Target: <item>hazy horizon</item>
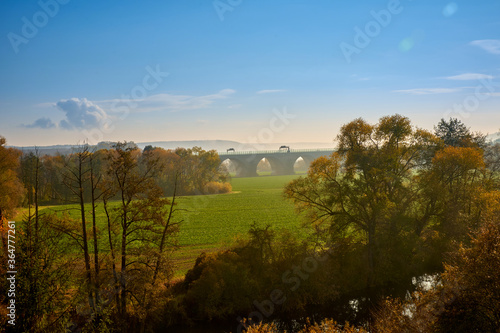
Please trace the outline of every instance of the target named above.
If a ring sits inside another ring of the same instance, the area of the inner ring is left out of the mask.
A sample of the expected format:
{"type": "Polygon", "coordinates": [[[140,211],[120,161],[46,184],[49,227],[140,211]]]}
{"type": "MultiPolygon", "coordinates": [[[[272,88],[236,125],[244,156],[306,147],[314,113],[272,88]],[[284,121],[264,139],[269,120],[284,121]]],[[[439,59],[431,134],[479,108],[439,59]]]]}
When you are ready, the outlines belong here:
{"type": "Polygon", "coordinates": [[[415,126],[430,130],[443,118],[457,117],[473,130],[491,134],[500,131],[500,1],[471,2],[419,0],[359,1],[354,7],[351,2],[322,0],[312,3],[304,0],[288,1],[220,1],[113,3],[52,0],[20,2],[9,0],[0,3],[2,22],[0,26],[0,74],[2,85],[0,92],[0,132],[11,146],[76,144],[87,139],[92,143],[124,140],[138,142],[201,140],[232,140],[245,143],[318,142],[332,143],[342,125],[359,117],[375,124],[380,117],[397,113],[409,117],[415,126]]]}

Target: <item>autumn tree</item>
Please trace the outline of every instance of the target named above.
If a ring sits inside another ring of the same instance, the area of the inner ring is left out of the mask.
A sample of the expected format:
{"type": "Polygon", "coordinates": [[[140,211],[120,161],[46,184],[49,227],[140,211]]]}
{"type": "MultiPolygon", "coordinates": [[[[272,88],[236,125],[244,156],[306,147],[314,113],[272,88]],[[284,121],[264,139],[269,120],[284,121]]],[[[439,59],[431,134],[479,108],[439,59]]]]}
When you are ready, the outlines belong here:
{"type": "Polygon", "coordinates": [[[224,183],[228,178],[226,174],[219,169],[220,164],[220,160],[216,151],[212,150],[206,151],[197,146],[191,149],[177,148],[174,153],[179,156],[177,168],[180,172],[179,185],[182,194],[205,194],[208,184],[219,183],[224,183]]]}
{"type": "MultiPolygon", "coordinates": [[[[12,218],[16,207],[21,205],[24,192],[23,186],[18,176],[20,162],[19,164],[20,152],[11,148],[6,148],[6,139],[0,136],[0,229],[2,240],[2,258],[6,263],[7,257],[8,242],[7,241],[7,219],[12,218]]],[[[1,270],[5,269],[6,265],[3,263],[1,270]]]]}
{"type": "MultiPolygon", "coordinates": [[[[1,260],[0,275],[5,276],[9,252],[8,225],[8,220],[12,219],[16,208],[21,205],[24,193],[24,189],[18,177],[20,152],[14,149],[6,147],[6,139],[0,136],[0,221],[1,253],[0,251],[1,260]]],[[[3,299],[7,296],[7,292],[2,292],[0,299],[3,305],[3,299]]],[[[6,287],[8,282],[4,280],[0,284],[1,287],[6,287]]],[[[4,312],[2,311],[2,318],[0,324],[4,323],[7,317],[3,316],[4,312]]],[[[1,289],[5,291],[9,288],[1,289]]]]}
{"type": "Polygon", "coordinates": [[[478,228],[477,222],[484,213],[484,201],[496,188],[485,167],[482,149],[477,146],[463,147],[444,144],[441,139],[426,131],[413,128],[408,118],[396,115],[381,118],[378,124],[372,125],[359,118],[341,127],[338,137],[338,150],[329,157],[322,157],[312,163],[307,176],[294,180],[285,189],[286,196],[293,200],[298,210],[306,213],[308,225],[312,226],[320,245],[335,250],[332,259],[339,273],[334,275],[334,281],[345,290],[372,290],[376,293],[392,292],[396,286],[423,274],[441,271],[445,252],[453,251],[460,242],[469,242],[469,232],[478,228]]]}
{"type": "Polygon", "coordinates": [[[99,160],[99,156],[96,157],[96,153],[91,151],[88,143],[77,147],[73,153],[63,157],[63,166],[58,170],[62,176],[62,182],[71,195],[67,197],[68,202],[74,203],[78,205],[80,231],[76,230],[69,220],[59,226],[60,229],[66,232],[74,238],[82,251],[85,270],[85,274],[84,283],[82,283],[83,291],[87,294],[87,298],[92,320],[98,325],[101,318],[100,285],[100,274],[99,241],[98,237],[96,213],[97,202],[102,193],[99,189],[99,184],[101,180],[98,168],[99,160]],[[87,226],[90,218],[92,222],[91,233],[89,231],[87,226]],[[87,211],[87,202],[90,202],[90,217],[87,211]],[[91,256],[92,251],[94,259],[92,268],[91,256]],[[93,243],[93,252],[90,248],[93,243]]]}
{"type": "Polygon", "coordinates": [[[155,177],[161,168],[158,158],[149,153],[143,154],[137,149],[128,148],[123,144],[118,143],[112,150],[107,151],[106,179],[102,182],[102,187],[105,191],[104,198],[104,207],[106,212],[108,224],[108,239],[113,262],[112,266],[116,293],[116,302],[118,317],[122,322],[122,331],[126,332],[130,313],[128,307],[132,305],[141,321],[145,320],[150,303],[151,290],[155,288],[157,283],[160,278],[168,277],[168,271],[170,267],[166,264],[165,257],[167,250],[173,246],[172,240],[178,228],[177,223],[173,221],[174,205],[169,199],[162,197],[162,192],[155,182],[155,177]],[[110,203],[110,199],[116,199],[119,203],[113,207],[110,203]],[[114,238],[115,232],[119,238],[114,238]]]}
{"type": "Polygon", "coordinates": [[[227,173],[220,169],[220,158],[215,150],[207,151],[197,147],[187,149],[183,148],[178,148],[174,150],[167,150],[157,147],[147,146],[143,152],[144,155],[155,156],[160,162],[162,169],[160,173],[155,177],[158,184],[162,189],[165,195],[171,196],[174,188],[174,181],[176,184],[176,190],[179,195],[194,195],[224,193],[231,190],[227,173]]]}
{"type": "Polygon", "coordinates": [[[20,153],[21,152],[15,149],[6,147],[6,139],[0,136],[0,216],[0,222],[5,218],[11,218],[15,208],[20,206],[24,192],[20,181],[18,175],[20,153]]]}
{"type": "Polygon", "coordinates": [[[427,161],[426,148],[434,146],[437,140],[432,134],[412,127],[409,119],[398,115],[381,118],[377,125],[371,125],[361,119],[357,119],[343,126],[338,137],[339,149],[328,158],[322,157],[313,162],[307,176],[291,182],[285,189],[286,196],[295,202],[298,209],[308,214],[309,222],[326,246],[333,247],[347,243],[351,244],[351,249],[360,248],[360,256],[366,258],[358,280],[364,275],[366,279],[364,287],[368,288],[409,277],[417,272],[403,266],[411,256],[415,239],[422,228],[429,220],[431,213],[420,209],[422,204],[428,207],[426,203],[417,203],[421,196],[415,178],[416,171],[425,167],[427,161]]]}
{"type": "Polygon", "coordinates": [[[91,287],[93,279],[92,276],[89,250],[89,246],[87,228],[87,216],[85,208],[85,190],[89,172],[90,171],[87,165],[90,154],[88,150],[88,146],[82,146],[75,152],[67,157],[65,163],[65,167],[63,171],[63,181],[66,187],[72,192],[80,211],[81,238],[81,242],[79,242],[83,251],[83,256],[85,267],[86,282],[84,284],[88,293],[88,301],[92,312],[95,312],[95,300],[94,291],[91,287]]]}

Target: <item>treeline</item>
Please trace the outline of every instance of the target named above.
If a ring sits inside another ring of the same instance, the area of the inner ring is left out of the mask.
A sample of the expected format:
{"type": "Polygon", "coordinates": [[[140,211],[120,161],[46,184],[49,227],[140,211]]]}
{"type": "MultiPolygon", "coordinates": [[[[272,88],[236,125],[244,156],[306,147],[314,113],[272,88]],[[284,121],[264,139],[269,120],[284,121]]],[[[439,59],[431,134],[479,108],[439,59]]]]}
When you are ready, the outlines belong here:
{"type": "MultiPolygon", "coordinates": [[[[220,159],[215,151],[206,151],[198,147],[190,149],[180,148],[173,150],[166,150],[162,148],[147,146],[142,153],[140,149],[126,143],[121,143],[123,149],[132,149],[137,156],[143,155],[158,160],[156,164],[158,169],[155,175],[156,182],[162,190],[165,196],[171,196],[176,185],[178,195],[192,195],[223,193],[231,191],[227,171],[219,169],[220,159]],[[174,183],[177,177],[177,184],[174,183]]],[[[28,191],[27,196],[25,196],[23,206],[27,206],[30,196],[30,183],[34,173],[34,165],[39,162],[39,203],[44,205],[57,204],[66,204],[71,203],[74,194],[67,185],[67,169],[80,150],[84,149],[93,156],[94,174],[104,174],[105,163],[107,156],[116,149],[101,149],[95,150],[89,146],[75,147],[73,154],[52,156],[48,155],[39,156],[34,152],[22,155],[20,162],[20,169],[21,179],[28,191]]],[[[84,198],[85,202],[90,202],[90,187],[85,187],[84,198]]]]}
{"type": "Polygon", "coordinates": [[[15,300],[16,304],[15,325],[7,324],[6,308],[8,281],[2,281],[2,325],[14,332],[54,332],[72,330],[87,332],[126,331],[146,331],[152,311],[165,301],[161,296],[172,277],[173,268],[170,262],[171,252],[176,249],[176,237],[181,221],[176,214],[176,200],[179,195],[219,193],[231,190],[225,173],[219,170],[219,159],[215,151],[205,151],[199,148],[166,151],[160,148],[150,148],[142,151],[124,143],[116,143],[112,149],[92,151],[88,145],[77,147],[71,155],[39,156],[35,153],[24,155],[14,149],[6,148],[3,137],[0,147],[0,174],[1,186],[0,205],[2,232],[2,263],[0,274],[5,277],[8,259],[15,259],[16,281],[15,300]],[[15,208],[23,205],[26,212],[16,226],[15,251],[8,251],[7,232],[7,220],[12,218],[15,208]],[[40,210],[40,206],[49,202],[75,204],[57,214],[50,210],[40,210]],[[99,217],[98,206],[105,215],[99,217]]]}

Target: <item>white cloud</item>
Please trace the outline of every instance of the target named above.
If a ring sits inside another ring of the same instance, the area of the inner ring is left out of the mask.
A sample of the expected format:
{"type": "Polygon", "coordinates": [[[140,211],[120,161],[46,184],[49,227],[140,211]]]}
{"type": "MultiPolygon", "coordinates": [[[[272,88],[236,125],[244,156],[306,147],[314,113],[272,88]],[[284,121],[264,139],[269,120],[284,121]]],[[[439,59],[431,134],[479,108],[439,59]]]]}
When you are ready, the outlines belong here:
{"type": "Polygon", "coordinates": [[[500,40],[491,39],[487,39],[485,40],[476,40],[469,43],[472,45],[477,46],[492,54],[500,55],[500,40]]]}
{"type": "Polygon", "coordinates": [[[490,96],[493,97],[500,97],[500,92],[495,92],[493,93],[485,93],[484,95],[490,96]]]}
{"type": "Polygon", "coordinates": [[[405,93],[415,95],[424,95],[437,94],[450,93],[457,92],[463,90],[460,88],[419,88],[415,89],[401,90],[396,90],[392,92],[405,93]]]}
{"type": "Polygon", "coordinates": [[[85,98],[80,99],[78,98],[72,98],[67,100],[61,100],[56,103],[57,108],[64,112],[66,117],[59,124],[60,127],[69,130],[75,128],[79,129],[97,127],[101,124],[107,121],[109,117],[105,111],[99,106],[90,101],[85,98]]]}
{"type": "MultiPolygon", "coordinates": [[[[202,109],[208,107],[213,104],[216,100],[225,99],[235,92],[233,89],[224,89],[214,94],[199,96],[164,94],[158,94],[147,97],[143,99],[119,99],[99,101],[90,101],[85,98],[73,98],[65,100],[61,100],[56,103],[41,103],[36,106],[45,108],[49,106],[56,107],[65,113],[65,118],[59,122],[58,127],[69,130],[74,129],[95,128],[93,127],[107,126],[109,121],[116,118],[118,113],[124,113],[124,108],[129,112],[176,111],[202,109]]],[[[32,124],[20,126],[28,128],[52,128],[58,126],[48,118],[40,118],[32,124]]]]}
{"type": "Polygon", "coordinates": [[[273,90],[263,90],[257,91],[257,94],[266,94],[275,93],[284,92],[287,90],[279,89],[275,89],[273,90]]]}
{"type": "Polygon", "coordinates": [[[490,75],[475,73],[464,73],[466,74],[462,74],[453,76],[445,77],[445,79],[452,80],[472,80],[489,79],[493,79],[494,77],[490,75]]]}
{"type": "Polygon", "coordinates": [[[120,111],[121,108],[126,107],[132,112],[172,111],[170,112],[189,110],[193,110],[206,108],[213,104],[217,100],[228,98],[230,95],[235,93],[235,90],[229,89],[224,89],[214,94],[199,96],[165,94],[158,94],[150,96],[140,100],[126,99],[119,99],[102,101],[98,102],[102,107],[112,112],[115,111],[120,111]]]}

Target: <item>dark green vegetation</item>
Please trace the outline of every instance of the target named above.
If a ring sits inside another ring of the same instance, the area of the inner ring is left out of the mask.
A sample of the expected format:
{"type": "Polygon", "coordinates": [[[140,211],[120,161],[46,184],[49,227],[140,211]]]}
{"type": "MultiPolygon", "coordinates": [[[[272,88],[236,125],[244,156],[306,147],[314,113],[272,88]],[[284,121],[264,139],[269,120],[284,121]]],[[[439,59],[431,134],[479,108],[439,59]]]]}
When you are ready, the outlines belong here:
{"type": "MultiPolygon", "coordinates": [[[[500,327],[500,177],[500,147],[486,144],[482,135],[472,133],[459,120],[441,121],[433,133],[413,127],[408,118],[396,115],[381,118],[376,125],[359,118],[341,127],[337,140],[339,151],[314,161],[304,177],[267,177],[233,180],[233,193],[228,193],[227,175],[216,169],[216,153],[197,150],[166,151],[149,147],[143,152],[119,144],[111,150],[90,152],[84,148],[72,155],[46,159],[33,155],[20,158],[16,152],[0,147],[0,153],[11,161],[3,165],[0,176],[17,174],[26,190],[25,204],[29,206],[28,215],[20,222],[19,261],[19,331],[89,331],[152,332],[216,324],[225,325],[224,331],[240,331],[260,320],[275,323],[253,327],[251,332],[274,332],[292,328],[292,322],[304,327],[301,332],[342,332],[332,321],[347,321],[373,332],[442,332],[497,331],[500,327]],[[41,203],[53,200],[52,193],[75,204],[41,209],[41,203]],[[183,278],[175,278],[174,271],[185,272],[196,255],[196,261],[183,278]],[[416,282],[429,279],[430,291],[416,282]],[[53,169],[61,170],[60,183],[53,169]],[[65,214],[60,208],[74,208],[65,214]],[[307,317],[318,323],[309,325],[307,317]],[[404,298],[409,291],[414,298],[404,298]]],[[[15,205],[14,197],[0,197],[7,217],[15,205]]],[[[21,183],[7,181],[9,192],[21,183]]],[[[8,255],[4,241],[2,249],[4,261],[8,255]]],[[[345,332],[357,331],[351,325],[345,332]]]]}

